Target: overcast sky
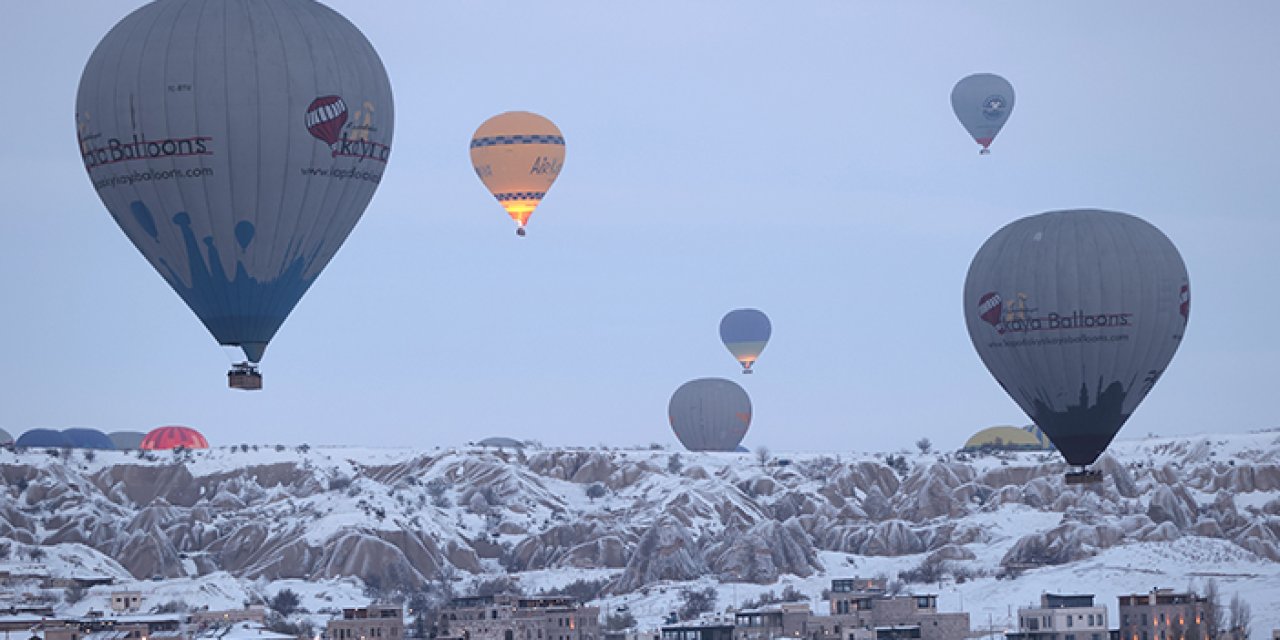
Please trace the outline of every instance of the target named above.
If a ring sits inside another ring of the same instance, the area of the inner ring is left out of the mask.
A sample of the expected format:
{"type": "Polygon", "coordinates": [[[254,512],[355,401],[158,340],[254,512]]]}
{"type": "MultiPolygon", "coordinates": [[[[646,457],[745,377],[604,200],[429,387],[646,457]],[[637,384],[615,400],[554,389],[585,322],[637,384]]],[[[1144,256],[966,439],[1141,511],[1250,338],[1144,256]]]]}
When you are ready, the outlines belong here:
{"type": "Polygon", "coordinates": [[[776,449],[897,450],[924,436],[949,449],[983,426],[1029,422],[978,361],[964,326],[960,291],[970,259],[987,236],[1015,218],[1056,208],[1099,207],[1137,214],[1161,228],[1179,247],[1190,273],[1195,308],[1180,352],[1119,437],[1280,427],[1272,401],[1278,372],[1280,133],[1277,123],[1280,4],[1261,2],[684,2],[328,2],[361,28],[383,57],[397,100],[394,151],[379,191],[348,241],[277,334],[263,362],[265,391],[247,394],[226,389],[228,356],[122,233],[99,202],[77,154],[73,103],[82,67],[99,39],[138,1],[8,2],[0,25],[3,213],[0,217],[0,326],[9,339],[0,379],[0,426],[16,434],[32,427],[93,426],[107,431],[186,423],[204,431],[211,443],[356,443],[431,448],[500,434],[558,445],[677,444],[666,421],[667,399],[688,378],[722,376],[740,381],[752,396],[756,416],[744,444],[776,449]],[[566,166],[522,238],[470,169],[467,142],[480,121],[515,108],[554,119],[567,138],[566,166]],[[949,93],[956,80],[975,71],[1001,73],[1017,90],[1016,110],[986,158],[950,112],[949,93]],[[716,333],[723,312],[755,306],[771,316],[775,332],[752,377],[743,377],[716,333]]]}

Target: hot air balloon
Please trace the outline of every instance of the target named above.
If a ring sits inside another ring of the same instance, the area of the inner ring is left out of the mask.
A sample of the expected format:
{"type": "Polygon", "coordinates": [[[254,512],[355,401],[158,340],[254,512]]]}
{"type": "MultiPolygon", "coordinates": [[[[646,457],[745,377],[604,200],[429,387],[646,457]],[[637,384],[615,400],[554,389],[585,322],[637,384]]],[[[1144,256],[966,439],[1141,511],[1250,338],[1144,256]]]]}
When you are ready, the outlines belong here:
{"type": "Polygon", "coordinates": [[[257,364],[278,329],[354,227],[381,180],[393,137],[393,105],[389,81],[376,52],[355,26],[331,9],[311,0],[157,0],[126,16],[101,40],[85,67],[77,96],[76,115],[80,153],[95,190],[121,229],[221,344],[240,347],[247,358],[227,375],[232,388],[261,389],[257,364]]]}
{"type": "Polygon", "coordinates": [[[50,429],[37,428],[29,430],[20,435],[14,445],[19,448],[30,447],[69,448],[73,446],[69,437],[62,432],[50,429]]]}
{"type": "Polygon", "coordinates": [[[116,448],[110,438],[103,432],[99,430],[90,428],[69,428],[63,430],[63,434],[68,438],[74,448],[109,450],[116,448]]]}
{"type": "Polygon", "coordinates": [[[1189,288],[1186,268],[1174,244],[1157,228],[1134,215],[1100,210],[1052,211],[1020,219],[997,231],[979,250],[970,267],[964,287],[964,312],[969,334],[981,359],[997,380],[1072,465],[1082,470],[1068,476],[1068,482],[1094,481],[1099,477],[1082,469],[1096,460],[1166,369],[1182,339],[1189,312],[1189,288]]]}
{"type": "Polygon", "coordinates": [[[154,429],[147,433],[139,445],[139,449],[150,450],[166,450],[181,447],[188,449],[207,449],[209,445],[204,436],[197,430],[183,426],[165,426],[154,429]]]}
{"type": "Polygon", "coordinates": [[[752,408],[748,395],[740,386],[729,380],[718,378],[702,378],[687,382],[677,389],[670,400],[668,410],[671,425],[681,443],[690,451],[735,451],[745,436],[751,422],[752,408]]]}
{"type": "Polygon", "coordinates": [[[13,437],[6,431],[4,429],[0,429],[0,445],[8,445],[13,443],[14,441],[13,437]]]}
{"type": "Polygon", "coordinates": [[[547,118],[530,112],[516,111],[499,114],[480,124],[470,143],[470,155],[475,172],[517,225],[516,235],[524,236],[528,220],[560,173],[565,158],[565,140],[559,129],[547,118]]]}
{"type": "Polygon", "coordinates": [[[982,148],[979,153],[984,155],[990,153],[989,146],[1010,116],[1014,106],[1015,98],[1013,88],[1008,81],[997,75],[986,73],[981,73],[968,76],[960,80],[952,90],[951,99],[953,110],[963,126],[982,148]]]}
{"type": "Polygon", "coordinates": [[[752,367],[769,340],[771,333],[771,322],[764,313],[755,309],[736,309],[726,314],[721,320],[719,330],[722,341],[737,361],[742,365],[744,374],[752,374],[752,367]]]}
{"type": "Polygon", "coordinates": [[[116,449],[124,450],[141,449],[141,443],[147,434],[135,431],[118,431],[107,434],[116,449]]]}

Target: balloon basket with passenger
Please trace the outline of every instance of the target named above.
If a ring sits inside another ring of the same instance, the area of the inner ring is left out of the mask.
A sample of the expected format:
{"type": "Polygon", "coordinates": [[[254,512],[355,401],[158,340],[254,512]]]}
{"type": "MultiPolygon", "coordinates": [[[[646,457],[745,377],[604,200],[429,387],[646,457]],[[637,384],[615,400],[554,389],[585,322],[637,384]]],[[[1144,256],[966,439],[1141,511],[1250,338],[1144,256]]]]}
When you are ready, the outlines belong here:
{"type": "Polygon", "coordinates": [[[262,375],[256,366],[246,361],[235,364],[227,374],[229,387],[233,389],[245,390],[249,391],[262,389],[262,375]]]}
{"type": "Polygon", "coordinates": [[[1090,469],[1084,467],[1080,467],[1065,474],[1065,482],[1067,486],[1097,484],[1103,482],[1103,475],[1100,470],[1090,469]]]}

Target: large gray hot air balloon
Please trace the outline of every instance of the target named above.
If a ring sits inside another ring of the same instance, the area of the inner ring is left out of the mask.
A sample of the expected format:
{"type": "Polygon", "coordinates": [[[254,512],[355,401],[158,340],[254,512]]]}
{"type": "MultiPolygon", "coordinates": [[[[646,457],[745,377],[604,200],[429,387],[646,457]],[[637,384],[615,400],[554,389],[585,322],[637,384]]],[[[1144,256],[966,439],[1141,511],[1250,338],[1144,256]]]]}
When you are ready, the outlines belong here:
{"type": "Polygon", "coordinates": [[[668,411],[671,425],[681,443],[690,451],[735,451],[744,437],[751,422],[752,408],[748,395],[738,384],[722,378],[702,378],[687,382],[677,389],[670,400],[668,411]]]}
{"type": "Polygon", "coordinates": [[[335,12],[311,0],[158,0],[128,15],[105,36],[88,60],[79,87],[76,114],[80,152],[96,192],[127,236],[191,308],[221,345],[241,346],[248,360],[228,374],[234,388],[261,388],[255,365],[282,323],[352,230],[381,180],[392,142],[393,106],[389,82],[378,55],[356,27],[335,12]]]}
{"type": "Polygon", "coordinates": [[[985,72],[968,76],[960,80],[954,87],[951,94],[951,103],[956,116],[964,127],[982,148],[979,153],[984,155],[990,153],[989,146],[1010,116],[1014,106],[1015,99],[1013,87],[1003,77],[985,72]]]}
{"type": "Polygon", "coordinates": [[[0,445],[10,444],[14,442],[14,438],[6,431],[4,429],[0,429],[0,445]]]}
{"type": "Polygon", "coordinates": [[[133,450],[140,449],[140,446],[146,434],[142,432],[132,431],[118,431],[107,434],[116,449],[123,450],[133,450]]]}
{"type": "Polygon", "coordinates": [[[981,358],[995,378],[1050,439],[1071,465],[1084,466],[1094,462],[1165,370],[1182,339],[1189,312],[1189,284],[1185,266],[1174,244],[1157,228],[1133,215],[1099,210],[1070,210],[1049,212],[1020,219],[997,231],[979,250],[970,267],[964,288],[964,313],[970,336],[981,358]]]}

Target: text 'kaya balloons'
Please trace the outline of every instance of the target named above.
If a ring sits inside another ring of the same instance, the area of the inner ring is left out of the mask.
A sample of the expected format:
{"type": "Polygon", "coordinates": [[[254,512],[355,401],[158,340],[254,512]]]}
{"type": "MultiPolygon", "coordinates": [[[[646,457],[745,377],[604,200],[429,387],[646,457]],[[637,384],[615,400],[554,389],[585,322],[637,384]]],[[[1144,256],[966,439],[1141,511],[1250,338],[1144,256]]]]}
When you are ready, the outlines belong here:
{"type": "Polygon", "coordinates": [[[470,143],[470,155],[475,172],[517,225],[517,235],[524,236],[528,220],[560,173],[565,157],[565,140],[559,129],[549,120],[539,115],[527,112],[507,112],[490,118],[477,129],[470,143]]]}
{"type": "Polygon", "coordinates": [[[719,329],[722,341],[737,361],[742,365],[744,375],[752,372],[751,368],[766,345],[771,335],[771,324],[769,318],[761,311],[754,309],[738,309],[729,312],[722,318],[719,329]]]}
{"type": "Polygon", "coordinates": [[[311,0],[158,0],[128,15],[103,38],[86,65],[79,88],[76,115],[80,152],[96,191],[122,230],[190,307],[221,344],[241,347],[250,362],[258,363],[272,337],[356,224],[382,178],[393,135],[393,109],[390,85],[378,55],[357,28],[335,12],[311,0]]]}
{"type": "Polygon", "coordinates": [[[1155,227],[1134,215],[1098,210],[1070,210],[1045,213],[1020,219],[997,231],[979,250],[969,269],[964,290],[964,313],[969,333],[978,354],[1000,384],[1045,433],[1071,465],[1084,466],[1094,462],[1165,370],[1181,341],[1189,313],[1189,285],[1185,266],[1173,243],[1155,227]]]}
{"type": "Polygon", "coordinates": [[[983,73],[968,76],[959,81],[952,90],[951,101],[954,113],[967,131],[982,148],[979,154],[988,154],[990,145],[1012,113],[1015,99],[1013,88],[1008,81],[998,75],[983,73]]]}
{"type": "Polygon", "coordinates": [[[670,423],[680,442],[690,451],[735,451],[745,436],[752,418],[752,406],[747,393],[737,384],[729,380],[717,378],[703,378],[687,382],[677,389],[670,400],[668,410],[670,423]]]}

